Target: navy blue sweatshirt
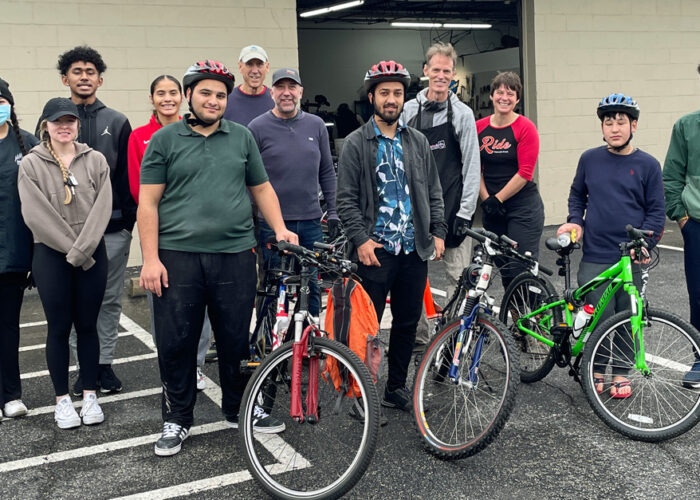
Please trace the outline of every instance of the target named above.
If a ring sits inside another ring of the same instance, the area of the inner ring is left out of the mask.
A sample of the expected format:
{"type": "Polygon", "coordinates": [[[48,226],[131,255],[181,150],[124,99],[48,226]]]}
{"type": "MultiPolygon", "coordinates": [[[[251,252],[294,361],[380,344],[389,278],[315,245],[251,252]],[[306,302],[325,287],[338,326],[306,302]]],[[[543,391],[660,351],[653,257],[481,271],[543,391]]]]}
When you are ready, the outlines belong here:
{"type": "Polygon", "coordinates": [[[655,244],[661,237],[665,222],[665,206],[661,167],[658,161],[650,155],[638,149],[628,155],[617,155],[607,151],[607,145],[585,151],[581,156],[571,188],[568,202],[569,208],[568,222],[579,224],[584,228],[582,261],[611,265],[620,259],[619,243],[629,240],[624,227],[629,223],[636,228],[652,230],[655,236],[651,243],[655,244]]]}
{"type": "Polygon", "coordinates": [[[318,219],[322,214],[318,193],[320,187],[326,201],[329,218],[336,219],[336,176],[332,161],[328,134],[323,120],[317,116],[299,110],[292,119],[277,118],[270,110],[252,120],[248,126],[254,137],[259,149],[270,181],[277,195],[284,221],[292,221],[318,219]]]}

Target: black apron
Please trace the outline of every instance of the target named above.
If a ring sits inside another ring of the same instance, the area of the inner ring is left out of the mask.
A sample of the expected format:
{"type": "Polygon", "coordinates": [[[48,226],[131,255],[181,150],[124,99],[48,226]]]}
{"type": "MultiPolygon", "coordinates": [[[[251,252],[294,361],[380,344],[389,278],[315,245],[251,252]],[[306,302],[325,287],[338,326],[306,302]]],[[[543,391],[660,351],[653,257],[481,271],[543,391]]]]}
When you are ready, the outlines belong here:
{"type": "Polygon", "coordinates": [[[463,188],[462,171],[462,158],[460,145],[453,127],[452,120],[453,116],[451,102],[448,96],[447,105],[447,121],[443,124],[425,129],[421,128],[422,105],[420,106],[417,117],[416,128],[422,132],[428,139],[438,171],[443,194],[445,217],[448,231],[445,241],[446,248],[455,248],[461,244],[466,235],[456,236],[453,232],[454,221],[460,207],[463,188]]]}

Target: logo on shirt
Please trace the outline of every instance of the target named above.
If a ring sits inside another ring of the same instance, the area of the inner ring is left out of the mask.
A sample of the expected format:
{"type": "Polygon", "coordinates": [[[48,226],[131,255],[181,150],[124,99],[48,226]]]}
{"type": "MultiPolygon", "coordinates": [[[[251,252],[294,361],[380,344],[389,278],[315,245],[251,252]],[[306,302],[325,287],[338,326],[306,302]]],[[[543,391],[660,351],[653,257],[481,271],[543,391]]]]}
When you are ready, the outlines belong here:
{"type": "Polygon", "coordinates": [[[485,150],[487,154],[499,153],[506,153],[511,146],[511,144],[504,138],[498,141],[492,136],[484,136],[482,139],[482,144],[480,147],[480,152],[485,150]]]}
{"type": "Polygon", "coordinates": [[[16,154],[14,159],[17,165],[19,166],[21,162],[22,157],[23,157],[21,152],[17,154],[16,154]]]}
{"type": "Polygon", "coordinates": [[[143,141],[144,145],[147,145],[148,144],[150,140],[145,140],[143,141]]]}
{"type": "Polygon", "coordinates": [[[313,137],[308,137],[309,142],[310,141],[314,141],[313,137]]]}
{"type": "Polygon", "coordinates": [[[430,148],[432,151],[446,148],[446,144],[444,140],[441,140],[436,143],[437,144],[432,144],[431,143],[430,148]]]}
{"type": "Polygon", "coordinates": [[[104,130],[101,134],[101,136],[107,135],[111,135],[111,134],[108,129],[108,126],[106,126],[104,130]]]}

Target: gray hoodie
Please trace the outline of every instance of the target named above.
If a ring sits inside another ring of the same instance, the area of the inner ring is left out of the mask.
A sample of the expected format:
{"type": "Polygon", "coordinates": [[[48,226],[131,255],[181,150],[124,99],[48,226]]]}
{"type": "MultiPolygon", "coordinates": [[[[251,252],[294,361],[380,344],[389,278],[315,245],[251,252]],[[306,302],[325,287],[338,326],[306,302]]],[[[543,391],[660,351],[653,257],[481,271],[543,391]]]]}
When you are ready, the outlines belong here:
{"type": "MultiPolygon", "coordinates": [[[[458,216],[467,219],[472,219],[473,214],[476,209],[479,193],[481,173],[481,164],[478,140],[474,116],[472,110],[450,91],[449,96],[453,112],[453,127],[460,144],[462,165],[462,175],[463,187],[460,207],[457,213],[458,216]]],[[[404,122],[411,127],[416,127],[417,115],[420,107],[425,107],[430,102],[433,106],[428,106],[430,110],[422,109],[422,127],[429,128],[444,124],[447,120],[447,101],[440,103],[427,100],[427,88],[419,92],[416,98],[405,103],[402,115],[404,122]]]]}
{"type": "Polygon", "coordinates": [[[75,142],[76,154],[68,169],[78,182],[71,204],[64,205],[65,193],[63,178],[59,165],[49,151],[46,145],[42,142],[31,150],[22,160],[19,168],[18,183],[22,214],[26,224],[32,232],[34,241],[66,254],[66,260],[72,265],[87,270],[95,263],[92,255],[103,237],[112,212],[112,195],[109,167],[103,155],[84,144],[75,142]]]}

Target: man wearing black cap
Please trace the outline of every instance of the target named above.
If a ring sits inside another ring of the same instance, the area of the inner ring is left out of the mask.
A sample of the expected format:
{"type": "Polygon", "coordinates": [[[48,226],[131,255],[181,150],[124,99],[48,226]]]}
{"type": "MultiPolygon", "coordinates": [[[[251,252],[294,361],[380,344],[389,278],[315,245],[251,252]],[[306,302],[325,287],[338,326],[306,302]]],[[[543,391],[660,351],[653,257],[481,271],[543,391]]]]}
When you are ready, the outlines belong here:
{"type": "MultiPolygon", "coordinates": [[[[275,105],[272,110],[254,119],[249,125],[259,149],[270,181],[277,194],[286,226],[298,235],[301,245],[312,249],[314,241],[323,241],[320,219],[322,214],[318,196],[318,185],[320,185],[328,208],[330,238],[334,239],[338,232],[339,225],[335,207],[336,178],[332,162],[328,134],[323,120],[317,116],[299,110],[298,105],[303,93],[303,89],[298,71],[290,68],[282,68],[274,72],[271,93],[275,105]]],[[[318,316],[320,311],[320,299],[318,283],[312,280],[309,310],[313,316],[318,316]]],[[[261,219],[260,224],[260,242],[264,243],[273,233],[270,227],[261,219]]],[[[278,259],[277,255],[263,246],[263,256],[266,267],[278,259]]]]}
{"type": "MultiPolygon", "coordinates": [[[[276,194],[269,182],[253,137],[244,126],[222,119],[228,96],[233,89],[234,77],[220,61],[204,60],[191,65],[183,79],[183,86],[190,111],[182,120],[159,130],[152,136],[141,165],[138,223],[144,262],[141,273],[141,285],[154,294],[154,316],[160,373],[163,384],[163,434],[154,447],[158,456],[174,455],[179,452],[193,422],[193,411],[196,399],[196,356],[206,307],[218,347],[223,412],[229,426],[238,428],[238,414],[246,381],[240,370],[240,361],[249,355],[248,333],[256,290],[255,247],[249,192],[278,239],[299,242],[295,235],[285,228],[276,194]]],[[[284,430],[284,425],[258,408],[254,428],[257,432],[276,433],[284,430]]]]}
{"type": "MultiPolygon", "coordinates": [[[[98,383],[103,393],[122,391],[122,383],[112,370],[112,364],[117,342],[125,271],[128,260],[133,229],[136,216],[136,205],[129,191],[127,156],[128,139],[132,129],[125,115],[104,105],[95,95],[104,82],[102,76],[107,67],[98,51],[88,46],[79,46],[60,54],[57,67],[60,73],[62,84],[70,88],[70,99],[77,105],[81,124],[77,141],[86,144],[104,155],[110,168],[113,206],[111,218],[104,235],[108,261],[108,273],[107,284],[98,320],[98,334],[100,346],[100,367],[98,375],[98,383]]],[[[82,380],[79,376],[73,388],[73,394],[78,397],[83,393],[82,380]]],[[[74,356],[77,356],[75,330],[71,334],[71,346],[74,356]]],[[[41,122],[45,117],[41,116],[37,125],[37,132],[41,122]]]]}

